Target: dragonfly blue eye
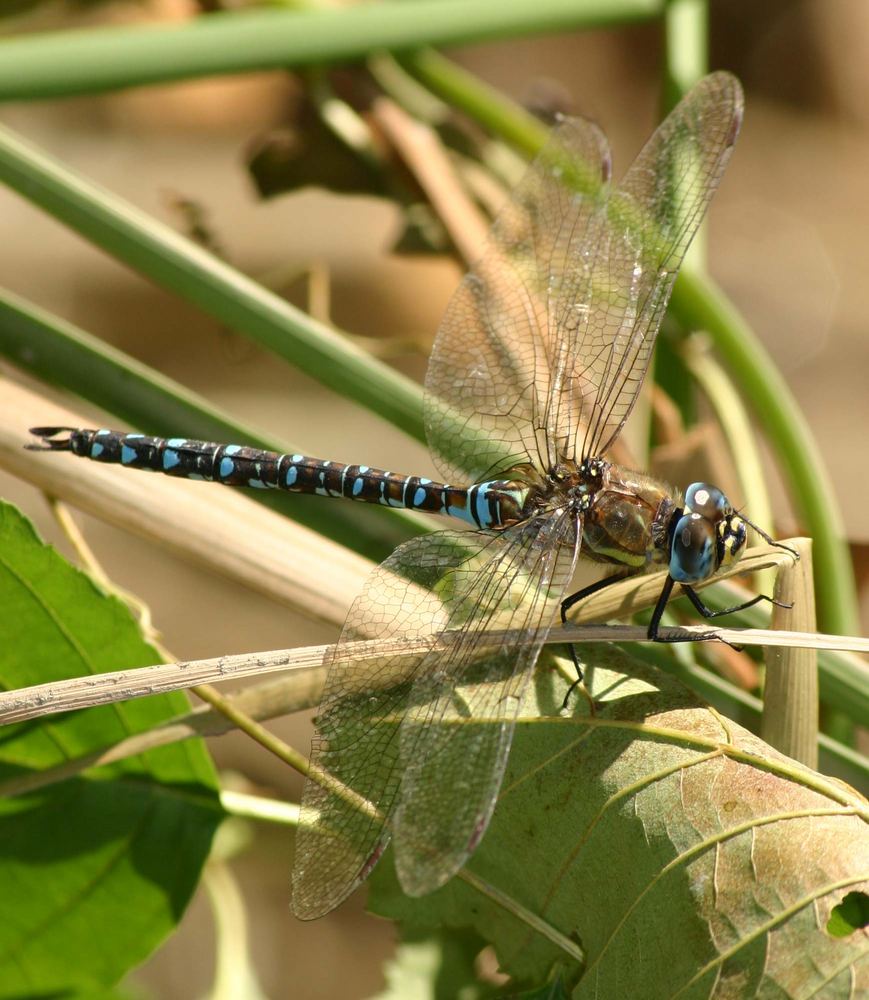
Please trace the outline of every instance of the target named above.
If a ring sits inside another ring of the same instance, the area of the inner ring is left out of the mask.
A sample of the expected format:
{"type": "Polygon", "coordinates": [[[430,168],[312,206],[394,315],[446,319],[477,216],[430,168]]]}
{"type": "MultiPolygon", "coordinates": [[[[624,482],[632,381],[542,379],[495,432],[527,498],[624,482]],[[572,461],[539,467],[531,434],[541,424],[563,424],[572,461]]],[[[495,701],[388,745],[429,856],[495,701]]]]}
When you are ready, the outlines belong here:
{"type": "Polygon", "coordinates": [[[677,523],[673,536],[670,555],[669,572],[673,579],[680,583],[694,583],[706,579],[715,572],[718,562],[717,558],[715,529],[712,522],[698,513],[690,513],[682,516],[677,523]]]}
{"type": "Polygon", "coordinates": [[[716,521],[731,509],[729,502],[723,492],[716,487],[705,483],[698,482],[690,485],[685,494],[685,511],[697,513],[711,521],[716,521]]]}

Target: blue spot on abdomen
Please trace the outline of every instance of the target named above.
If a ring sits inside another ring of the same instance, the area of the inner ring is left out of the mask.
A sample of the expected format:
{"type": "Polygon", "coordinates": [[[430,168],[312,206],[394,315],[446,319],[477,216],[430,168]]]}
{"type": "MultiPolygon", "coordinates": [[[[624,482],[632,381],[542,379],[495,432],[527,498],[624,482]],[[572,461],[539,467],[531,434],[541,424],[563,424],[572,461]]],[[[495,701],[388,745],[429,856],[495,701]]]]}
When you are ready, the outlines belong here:
{"type": "Polygon", "coordinates": [[[492,519],[489,504],[487,498],[489,487],[485,483],[479,485],[475,498],[475,511],[477,523],[482,527],[490,527],[492,523],[492,519]]]}

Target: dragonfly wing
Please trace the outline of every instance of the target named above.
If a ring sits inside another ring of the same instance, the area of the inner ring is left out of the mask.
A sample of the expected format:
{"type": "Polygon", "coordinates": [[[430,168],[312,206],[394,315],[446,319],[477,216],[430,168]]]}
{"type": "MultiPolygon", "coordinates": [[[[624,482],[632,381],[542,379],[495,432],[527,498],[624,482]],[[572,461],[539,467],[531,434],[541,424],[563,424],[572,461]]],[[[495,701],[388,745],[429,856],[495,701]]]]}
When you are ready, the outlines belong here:
{"type": "Polygon", "coordinates": [[[339,641],[327,661],[327,673],[310,760],[311,772],[304,786],[293,873],[293,911],[304,920],[321,916],[337,906],[366,878],[388,844],[390,821],[400,782],[398,723],[405,713],[414,677],[436,635],[449,618],[435,592],[448,553],[435,534],[408,540],[371,574],[350,610],[339,641]],[[367,657],[359,644],[370,639],[397,640],[399,646],[420,643],[423,653],[390,652],[367,657]]]}
{"type": "MultiPolygon", "coordinates": [[[[452,657],[436,644],[443,631],[490,621],[495,628],[505,615],[498,613],[497,601],[511,599],[504,571],[527,555],[528,539],[519,544],[511,558],[503,536],[456,529],[419,537],[406,542],[372,573],[359,597],[353,603],[339,641],[327,662],[327,676],[312,747],[311,773],[305,782],[293,873],[293,910],[303,920],[321,916],[340,904],[371,872],[389,841],[404,766],[399,724],[428,686],[419,684],[421,673],[431,670],[451,671],[452,657]],[[489,593],[476,576],[485,572],[503,574],[497,592],[489,593]],[[490,609],[472,606],[474,601],[495,601],[490,609]],[[374,650],[364,640],[381,639],[382,645],[374,650]]],[[[539,566],[524,586],[546,585],[550,577],[546,568],[555,556],[539,553],[539,566]]],[[[551,612],[552,600],[531,596],[533,607],[551,612]]],[[[559,575],[559,595],[564,585],[559,575]]]]}
{"type": "Polygon", "coordinates": [[[493,536],[486,548],[454,567],[448,579],[451,639],[448,653],[433,651],[424,661],[414,683],[408,712],[401,726],[401,758],[404,769],[394,823],[396,863],[400,882],[407,893],[418,896],[434,890],[454,875],[472,853],[487,828],[501,783],[519,709],[541,648],[572,575],[578,547],[578,527],[571,513],[562,513],[532,520],[493,536]],[[512,642],[491,637],[492,629],[514,632],[512,642]]]}
{"type": "Polygon", "coordinates": [[[619,433],[632,408],[644,380],[655,341],[677,272],[724,172],[741,125],[744,97],[738,80],[727,72],[716,72],[702,79],[678,104],[650,138],[615,191],[610,195],[592,269],[584,324],[576,331],[565,376],[557,381],[564,399],[551,402],[552,426],[564,429],[577,401],[581,400],[580,418],[571,429],[573,439],[567,453],[571,458],[603,455],[619,433]]]}
{"type": "Polygon", "coordinates": [[[550,306],[556,282],[558,302],[585,300],[578,290],[588,275],[590,260],[579,251],[593,247],[597,218],[606,199],[610,162],[606,139],[595,125],[581,119],[565,119],[554,129],[548,142],[529,167],[493,226],[482,256],[460,284],[443,317],[433,349],[426,376],[426,426],[430,448],[440,470],[448,480],[482,481],[496,471],[531,462],[545,472],[552,459],[553,443],[546,436],[546,409],[560,348],[560,332],[550,306]]]}

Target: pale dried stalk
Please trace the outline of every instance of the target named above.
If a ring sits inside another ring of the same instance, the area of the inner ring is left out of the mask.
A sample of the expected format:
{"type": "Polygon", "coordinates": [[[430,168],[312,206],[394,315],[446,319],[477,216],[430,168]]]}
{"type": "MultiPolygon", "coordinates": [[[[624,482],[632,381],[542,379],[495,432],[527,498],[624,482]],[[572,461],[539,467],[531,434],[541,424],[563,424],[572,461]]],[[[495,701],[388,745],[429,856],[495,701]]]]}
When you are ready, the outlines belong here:
{"type": "MultiPolygon", "coordinates": [[[[197,736],[204,737],[223,735],[236,729],[234,721],[208,704],[194,707],[174,719],[169,720],[152,729],[129,736],[108,747],[72,759],[42,771],[24,772],[0,784],[0,796],[24,794],[69,778],[89,769],[114,763],[159,747],[166,746],[197,736]]],[[[300,669],[288,676],[237,691],[225,699],[235,711],[260,722],[279,717],[316,706],[319,702],[325,679],[325,666],[308,670],[300,669]]]]}
{"type": "MultiPolygon", "coordinates": [[[[292,671],[310,696],[321,682],[324,659],[333,646],[318,646],[244,654],[171,664],[163,664],[60,681],[0,694],[0,725],[59,712],[187,688],[203,683],[229,680],[279,671],[292,671]]],[[[802,647],[869,652],[869,640],[791,631],[715,629],[722,640],[743,645],[802,647]]],[[[583,617],[594,615],[611,617],[615,614],[630,614],[660,592],[663,573],[637,580],[627,580],[608,589],[616,593],[583,612],[583,617]]],[[[392,638],[355,642],[351,655],[360,661],[400,655],[407,670],[431,647],[429,641],[392,638]]],[[[617,641],[643,641],[646,637],[645,628],[629,626],[571,626],[553,629],[548,638],[549,643],[617,641]]],[[[744,559],[746,571],[780,562],[782,554],[789,561],[787,554],[768,546],[750,552],[744,559]]],[[[492,646],[525,641],[522,632],[491,632],[492,646]]],[[[679,633],[706,633],[710,629],[705,625],[679,629],[679,633]]],[[[402,667],[398,667],[395,675],[385,679],[384,684],[400,681],[402,667]]],[[[449,633],[442,634],[438,640],[446,651],[450,642],[449,633]]]]}
{"type": "MultiPolygon", "coordinates": [[[[760,730],[761,737],[773,747],[814,769],[818,768],[818,714],[819,708],[817,650],[820,646],[810,647],[782,646],[769,649],[766,655],[767,668],[764,689],[764,705],[760,730]]],[[[774,606],[771,627],[783,630],[794,629],[807,632],[815,629],[816,622],[810,539],[802,538],[793,542],[801,557],[799,563],[783,566],[777,577],[774,596],[782,603],[793,605],[789,608],[774,606]]]]}
{"type": "MultiPolygon", "coordinates": [[[[209,659],[163,664],[63,680],[0,693],[0,725],[20,722],[50,714],[115,703],[141,697],[187,689],[206,682],[214,683],[281,671],[292,671],[307,692],[315,692],[321,687],[323,660],[334,648],[331,644],[299,648],[240,654],[209,659]]],[[[869,639],[813,633],[756,629],[717,629],[713,632],[723,641],[744,646],[779,647],[852,651],[869,653],[869,639]]],[[[634,626],[598,625],[594,626],[570,626],[550,632],[546,643],[646,642],[646,628],[634,626]]],[[[431,648],[428,642],[390,639],[361,641],[348,650],[356,662],[403,656],[411,663],[431,648]]],[[[709,626],[699,625],[660,630],[661,637],[709,634],[709,626]]],[[[519,631],[490,633],[491,644],[520,643],[526,638],[519,631]]],[[[384,683],[396,683],[403,678],[399,672],[384,679],[384,683]]],[[[447,650],[449,641],[443,641],[443,651],[447,650]]]]}
{"type": "Polygon", "coordinates": [[[371,114],[425,192],[431,205],[444,225],[467,265],[472,265],[480,255],[490,224],[466,193],[453,168],[448,156],[435,132],[403,111],[397,104],[388,98],[382,97],[373,102],[371,114]]]}

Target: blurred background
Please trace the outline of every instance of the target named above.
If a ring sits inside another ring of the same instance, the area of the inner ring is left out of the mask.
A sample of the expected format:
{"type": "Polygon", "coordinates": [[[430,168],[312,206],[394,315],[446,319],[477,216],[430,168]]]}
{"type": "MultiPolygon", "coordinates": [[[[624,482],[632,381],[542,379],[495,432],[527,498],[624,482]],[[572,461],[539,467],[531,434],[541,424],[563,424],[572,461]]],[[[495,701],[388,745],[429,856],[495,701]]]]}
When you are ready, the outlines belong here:
{"type": "MultiPolygon", "coordinates": [[[[869,283],[865,277],[869,261],[869,7],[846,0],[723,0],[711,3],[710,67],[733,70],[746,86],[747,112],[743,134],[710,215],[708,241],[711,272],[746,316],[781,369],[817,437],[840,502],[862,589],[863,633],[869,610],[869,477],[865,439],[869,418],[869,283]]],[[[422,379],[428,347],[461,270],[451,257],[392,253],[403,224],[396,205],[374,197],[337,195],[310,188],[262,201],[247,169],[251,153],[292,127],[299,114],[301,88],[291,74],[274,72],[131,91],[105,96],[0,106],[0,120],[86,176],[220,252],[230,263],[346,329],[413,378],[422,379]]],[[[425,448],[128,271],[13,194],[0,189],[0,272],[5,286],[176,378],[247,422],[299,442],[309,454],[422,474],[434,471],[425,448]]],[[[468,46],[450,55],[519,101],[581,113],[603,125],[613,147],[618,177],[656,123],[660,98],[661,28],[649,25],[468,46]]],[[[392,925],[363,914],[364,891],[326,919],[303,925],[288,911],[291,840],[283,830],[258,826],[249,830],[256,843],[232,863],[245,903],[251,950],[264,994],[270,997],[367,997],[383,989],[383,965],[394,949],[392,925]]],[[[111,578],[146,601],[170,651],[180,659],[333,641],[336,633],[231,584],[196,571],[160,550],[82,517],[88,540],[111,578]]],[[[146,995],[178,998],[205,994],[211,980],[213,935],[208,905],[201,889],[177,934],[134,978],[146,995]]],[[[187,18],[195,11],[192,0],[101,3],[7,3],[0,32],[187,18]]],[[[241,736],[211,742],[219,768],[243,773],[249,789],[298,800],[298,777],[241,736]]],[[[0,473],[0,494],[19,504],[62,551],[69,552],[37,491],[0,473]]],[[[290,743],[305,748],[310,736],[310,713],[273,724],[290,743]]],[[[776,511],[780,538],[799,529],[787,508],[776,511]]]]}

